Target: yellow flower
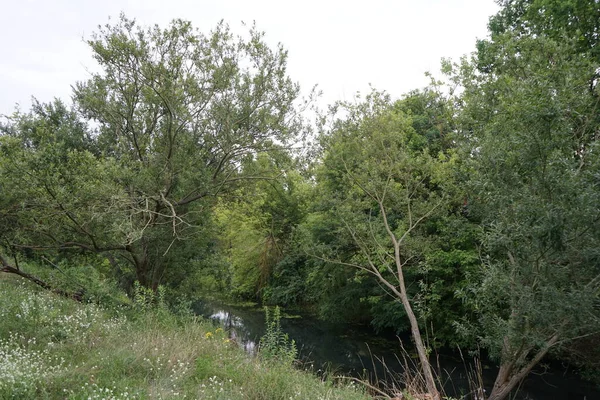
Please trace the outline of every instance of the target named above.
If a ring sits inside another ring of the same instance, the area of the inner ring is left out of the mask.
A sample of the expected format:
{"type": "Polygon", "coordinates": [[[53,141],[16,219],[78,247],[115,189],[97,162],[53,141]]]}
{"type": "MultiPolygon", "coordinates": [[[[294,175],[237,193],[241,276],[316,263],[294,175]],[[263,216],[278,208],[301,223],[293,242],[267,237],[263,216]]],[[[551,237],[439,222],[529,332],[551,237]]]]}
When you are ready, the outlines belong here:
{"type": "Polygon", "coordinates": [[[217,328],[215,331],[215,333],[218,333],[223,332],[223,329],[221,328],[217,328]]]}
{"type": "Polygon", "coordinates": [[[213,333],[212,332],[208,332],[205,334],[205,338],[208,339],[212,337],[213,335],[213,333]]]}

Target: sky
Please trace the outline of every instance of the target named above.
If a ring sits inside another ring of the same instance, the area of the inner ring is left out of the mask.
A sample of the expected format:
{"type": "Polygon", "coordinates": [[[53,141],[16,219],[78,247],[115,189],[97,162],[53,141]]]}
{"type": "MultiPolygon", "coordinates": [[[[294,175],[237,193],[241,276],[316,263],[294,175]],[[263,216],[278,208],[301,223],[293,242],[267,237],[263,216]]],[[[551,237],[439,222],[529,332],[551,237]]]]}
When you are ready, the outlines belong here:
{"type": "Polygon", "coordinates": [[[71,85],[90,77],[90,72],[97,69],[85,40],[111,17],[115,20],[121,12],[143,25],[159,24],[164,27],[175,18],[188,20],[203,32],[208,32],[221,20],[228,22],[233,30],[243,32],[242,20],[249,23],[255,22],[258,29],[266,32],[266,41],[274,45],[280,41],[289,52],[288,68],[289,76],[307,92],[315,83],[323,93],[320,103],[327,104],[339,100],[350,100],[357,91],[367,92],[370,85],[397,98],[408,91],[425,86],[428,81],[424,72],[438,73],[441,58],[455,59],[474,50],[476,39],[487,37],[487,20],[499,9],[493,0],[306,0],[302,1],[266,0],[119,0],[22,0],[3,2],[0,18],[0,115],[10,115],[18,104],[22,111],[29,110],[32,95],[44,103],[58,97],[70,103],[71,85]]]}

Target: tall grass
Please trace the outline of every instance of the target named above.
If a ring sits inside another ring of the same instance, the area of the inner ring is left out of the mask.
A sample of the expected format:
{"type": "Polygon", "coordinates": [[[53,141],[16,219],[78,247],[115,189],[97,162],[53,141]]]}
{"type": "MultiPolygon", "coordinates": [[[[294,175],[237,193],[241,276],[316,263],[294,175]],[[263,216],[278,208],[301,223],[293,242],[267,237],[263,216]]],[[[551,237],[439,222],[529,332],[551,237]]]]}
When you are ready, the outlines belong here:
{"type": "Polygon", "coordinates": [[[106,308],[93,304],[82,304],[39,290],[28,283],[10,276],[0,275],[0,395],[0,399],[99,399],[114,400],[137,399],[251,399],[259,400],[320,399],[368,399],[367,395],[355,385],[322,381],[313,375],[295,369],[287,363],[267,362],[258,357],[251,357],[227,338],[226,332],[210,323],[191,316],[176,316],[162,307],[113,306],[106,308]]]}

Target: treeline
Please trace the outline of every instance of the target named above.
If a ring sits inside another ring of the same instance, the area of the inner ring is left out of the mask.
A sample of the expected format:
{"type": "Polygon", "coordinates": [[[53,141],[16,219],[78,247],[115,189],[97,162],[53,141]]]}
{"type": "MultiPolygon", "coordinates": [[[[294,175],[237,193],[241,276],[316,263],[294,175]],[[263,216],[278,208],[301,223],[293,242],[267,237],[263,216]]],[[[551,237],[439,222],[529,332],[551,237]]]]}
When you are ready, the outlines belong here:
{"type": "MultiPolygon", "coordinates": [[[[444,79],[395,99],[376,90],[353,101],[333,104],[311,124],[307,117],[311,99],[301,99],[299,86],[286,74],[287,51],[266,45],[262,33],[251,28],[245,36],[235,36],[225,24],[205,35],[184,21],[174,21],[167,29],[138,27],[126,17],[99,30],[88,43],[102,71],[74,86],[73,105],[35,103],[30,112],[11,115],[0,128],[0,231],[3,271],[24,273],[18,264],[34,260],[49,267],[48,279],[62,271],[59,290],[80,292],[90,274],[117,281],[126,291],[137,281],[151,289],[165,284],[173,295],[213,294],[310,309],[325,319],[370,322],[376,327],[412,332],[426,379],[428,370],[425,344],[418,344],[424,331],[432,347],[446,345],[485,349],[501,368],[490,398],[502,399],[548,354],[597,369],[600,320],[600,87],[600,4],[593,0],[506,0],[489,23],[490,38],[478,41],[473,54],[458,61],[442,61],[444,79]]],[[[435,384],[426,380],[428,392],[437,395],[435,384]]]]}

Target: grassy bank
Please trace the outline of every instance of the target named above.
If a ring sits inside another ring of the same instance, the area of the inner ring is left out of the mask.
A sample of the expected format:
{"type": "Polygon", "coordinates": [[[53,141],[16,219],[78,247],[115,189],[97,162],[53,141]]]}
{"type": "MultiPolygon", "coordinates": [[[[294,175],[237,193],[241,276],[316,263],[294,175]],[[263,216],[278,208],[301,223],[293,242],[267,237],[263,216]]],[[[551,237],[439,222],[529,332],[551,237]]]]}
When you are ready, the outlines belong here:
{"type": "Polygon", "coordinates": [[[291,365],[250,356],[228,340],[225,332],[211,323],[191,317],[176,316],[164,309],[141,310],[135,307],[117,307],[103,308],[93,304],[82,304],[39,290],[28,283],[10,276],[0,275],[0,389],[0,399],[269,399],[368,399],[366,395],[352,385],[341,386],[322,381],[308,373],[294,369],[291,365]]]}

